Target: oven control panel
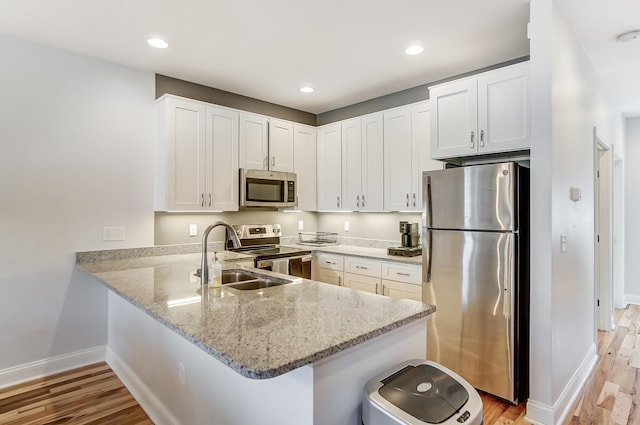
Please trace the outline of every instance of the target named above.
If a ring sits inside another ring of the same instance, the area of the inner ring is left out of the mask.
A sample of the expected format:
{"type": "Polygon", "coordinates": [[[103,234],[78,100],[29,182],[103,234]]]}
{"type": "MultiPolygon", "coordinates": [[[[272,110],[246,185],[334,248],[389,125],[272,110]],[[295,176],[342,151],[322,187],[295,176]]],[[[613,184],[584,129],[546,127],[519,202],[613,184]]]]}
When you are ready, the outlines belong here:
{"type": "Polygon", "coordinates": [[[240,239],[254,239],[280,237],[282,236],[282,230],[280,224],[273,224],[271,225],[234,225],[233,227],[236,231],[237,234],[240,239]]]}

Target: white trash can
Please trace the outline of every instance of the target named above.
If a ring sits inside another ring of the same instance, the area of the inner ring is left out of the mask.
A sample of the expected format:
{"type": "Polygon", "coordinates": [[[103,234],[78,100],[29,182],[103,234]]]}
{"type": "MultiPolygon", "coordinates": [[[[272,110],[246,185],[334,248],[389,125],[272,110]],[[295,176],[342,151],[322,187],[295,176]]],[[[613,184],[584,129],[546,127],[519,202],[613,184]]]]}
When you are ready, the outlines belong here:
{"type": "Polygon", "coordinates": [[[437,363],[423,360],[408,360],[385,371],[369,381],[365,388],[362,409],[362,420],[364,425],[429,425],[433,424],[454,425],[483,425],[482,401],[477,391],[466,381],[454,372],[437,363]]]}

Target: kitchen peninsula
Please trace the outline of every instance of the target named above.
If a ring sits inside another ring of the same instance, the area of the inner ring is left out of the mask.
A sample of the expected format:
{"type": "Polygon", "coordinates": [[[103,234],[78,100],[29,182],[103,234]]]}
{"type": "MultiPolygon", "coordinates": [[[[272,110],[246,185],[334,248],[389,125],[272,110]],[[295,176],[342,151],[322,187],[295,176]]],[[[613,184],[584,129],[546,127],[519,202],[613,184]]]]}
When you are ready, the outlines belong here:
{"type": "MultiPolygon", "coordinates": [[[[175,253],[169,248],[154,248],[78,253],[77,264],[108,287],[108,362],[156,423],[194,424],[201,423],[232,424],[262,423],[295,424],[360,424],[360,399],[365,383],[379,371],[409,358],[425,358],[426,320],[436,307],[409,300],[399,300],[298,278],[292,283],[259,290],[243,291],[228,287],[208,291],[208,297],[200,297],[198,279],[192,276],[200,261],[200,253],[175,253]]],[[[223,268],[253,268],[242,254],[222,252],[223,268]]]]}

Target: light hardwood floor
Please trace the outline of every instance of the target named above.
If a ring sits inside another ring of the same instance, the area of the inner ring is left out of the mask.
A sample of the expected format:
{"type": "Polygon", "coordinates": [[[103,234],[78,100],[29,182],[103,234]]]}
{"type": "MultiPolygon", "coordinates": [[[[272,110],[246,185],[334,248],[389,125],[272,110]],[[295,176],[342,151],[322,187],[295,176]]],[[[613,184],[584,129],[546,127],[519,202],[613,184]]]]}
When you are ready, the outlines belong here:
{"type": "Polygon", "coordinates": [[[0,425],[74,424],[81,425],[115,424],[122,425],[144,425],[152,423],[142,409],[106,363],[98,363],[7,388],[0,391],[0,425]]]}
{"type": "MultiPolygon", "coordinates": [[[[153,424],[108,366],[103,362],[15,386],[0,391],[0,425],[81,424],[92,425],[105,424],[132,425],[153,424]]],[[[616,329],[609,332],[599,332],[598,351],[600,356],[597,367],[572,410],[573,414],[566,420],[564,425],[640,425],[640,316],[640,306],[631,305],[627,308],[615,312],[616,329]]],[[[489,394],[481,393],[485,425],[529,425],[525,420],[525,403],[515,406],[489,394]]]]}

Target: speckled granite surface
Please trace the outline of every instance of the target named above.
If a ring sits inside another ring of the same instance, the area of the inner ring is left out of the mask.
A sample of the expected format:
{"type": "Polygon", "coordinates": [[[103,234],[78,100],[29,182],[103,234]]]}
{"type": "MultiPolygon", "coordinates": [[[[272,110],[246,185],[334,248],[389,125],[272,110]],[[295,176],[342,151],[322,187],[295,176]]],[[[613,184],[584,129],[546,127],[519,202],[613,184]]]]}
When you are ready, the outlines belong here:
{"type": "MultiPolygon", "coordinates": [[[[431,314],[436,307],[410,300],[399,300],[299,278],[295,283],[253,291],[242,291],[225,286],[221,289],[209,290],[206,297],[200,297],[200,284],[191,276],[200,263],[200,254],[155,255],[146,257],[128,258],[122,253],[113,256],[103,251],[97,253],[78,253],[78,264],[113,291],[244,376],[256,379],[271,378],[326,357],[431,314]],[[169,306],[179,300],[183,301],[182,305],[169,306]]],[[[252,262],[242,262],[244,255],[222,252],[223,268],[251,268],[252,262]]]]}

